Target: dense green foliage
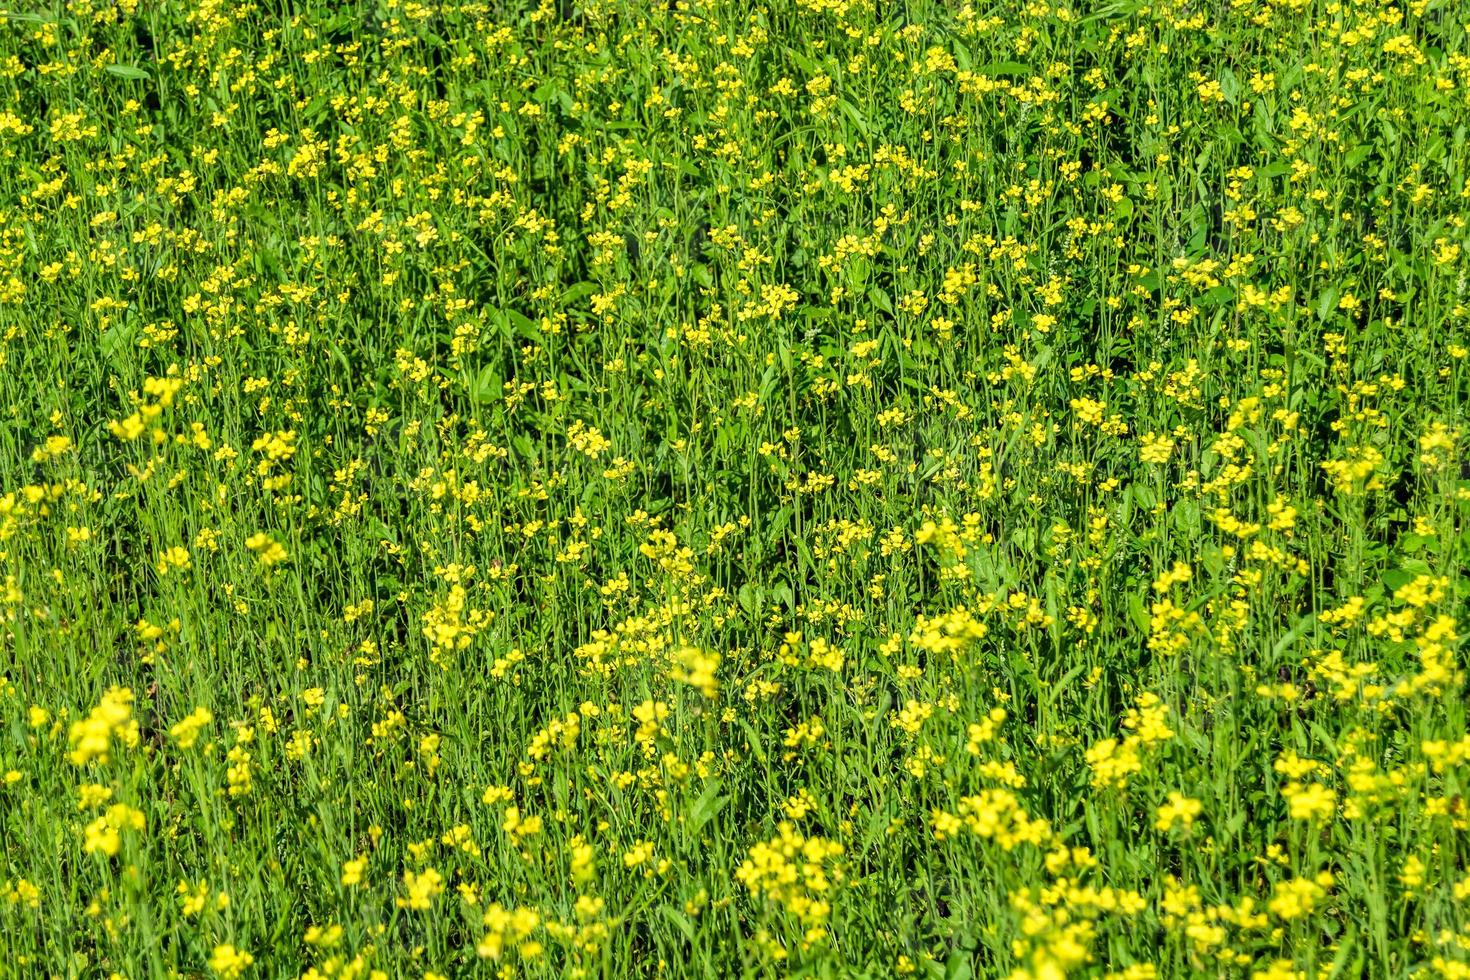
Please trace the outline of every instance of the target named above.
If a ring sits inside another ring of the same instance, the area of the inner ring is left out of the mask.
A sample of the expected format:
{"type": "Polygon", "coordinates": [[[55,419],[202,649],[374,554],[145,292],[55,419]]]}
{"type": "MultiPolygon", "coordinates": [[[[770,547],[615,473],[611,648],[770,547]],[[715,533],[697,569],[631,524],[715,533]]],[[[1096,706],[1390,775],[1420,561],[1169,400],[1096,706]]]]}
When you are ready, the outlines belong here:
{"type": "Polygon", "coordinates": [[[606,3],[45,0],[0,18],[0,971],[58,977],[850,976],[855,977],[1470,977],[1470,739],[1458,632],[1466,598],[1470,55],[1459,1],[1279,0],[958,4],[912,0],[606,3]]]}

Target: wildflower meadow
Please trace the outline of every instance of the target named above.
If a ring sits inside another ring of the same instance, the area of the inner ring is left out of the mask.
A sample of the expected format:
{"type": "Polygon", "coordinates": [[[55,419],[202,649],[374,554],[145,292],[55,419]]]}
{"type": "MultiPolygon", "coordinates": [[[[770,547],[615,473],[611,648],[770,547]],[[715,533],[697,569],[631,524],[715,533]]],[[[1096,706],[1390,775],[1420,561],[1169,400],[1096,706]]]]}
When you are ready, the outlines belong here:
{"type": "Polygon", "coordinates": [[[1470,4],[1437,0],[3,0],[0,42],[0,977],[147,980],[757,977],[1067,980],[1470,978],[1470,697],[1461,638],[1470,625],[1470,4]]]}

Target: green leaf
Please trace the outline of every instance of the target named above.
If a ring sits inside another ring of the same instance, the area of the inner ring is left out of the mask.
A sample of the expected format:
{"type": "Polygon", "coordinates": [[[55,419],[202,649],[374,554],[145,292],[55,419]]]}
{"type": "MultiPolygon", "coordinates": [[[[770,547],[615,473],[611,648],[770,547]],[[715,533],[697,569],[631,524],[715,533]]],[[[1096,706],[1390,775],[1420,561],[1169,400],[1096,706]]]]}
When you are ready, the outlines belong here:
{"type": "Polygon", "coordinates": [[[471,396],[477,403],[484,404],[496,401],[503,394],[503,382],[497,369],[492,365],[485,365],[477,375],[471,390],[471,396]]]}
{"type": "Polygon", "coordinates": [[[561,301],[564,306],[571,306],[583,298],[597,292],[599,288],[596,283],[584,281],[574,284],[566,289],[561,297],[561,301]]]}
{"type": "Polygon", "coordinates": [[[1033,73],[1031,66],[1021,62],[1008,60],[989,63],[976,70],[978,74],[993,77],[1008,75],[1015,76],[1028,77],[1033,73]]]}
{"type": "Polygon", "coordinates": [[[1277,640],[1273,647],[1271,654],[1271,662],[1274,663],[1279,660],[1289,647],[1295,643],[1311,628],[1317,623],[1315,615],[1308,615],[1299,620],[1288,632],[1277,640]]]}
{"type": "Polygon", "coordinates": [[[756,761],[763,765],[767,762],[767,757],[758,734],[748,720],[742,716],[737,720],[746,738],[748,748],[756,761]]]}
{"type": "Polygon", "coordinates": [[[729,801],[729,797],[719,795],[723,782],[717,778],[710,781],[692,807],[686,825],[692,835],[696,837],[707,823],[717,815],[729,801]]]}
{"type": "Polygon", "coordinates": [[[1235,291],[1230,285],[1221,285],[1208,290],[1200,300],[1199,305],[1206,308],[1222,305],[1234,299],[1235,291]]]}
{"type": "Polygon", "coordinates": [[[1337,306],[1339,295],[1339,289],[1334,285],[1320,295],[1318,302],[1316,312],[1318,319],[1325,322],[1337,306]]]}
{"type": "Polygon", "coordinates": [[[1150,617],[1146,609],[1143,595],[1138,592],[1134,592],[1129,595],[1128,602],[1128,611],[1135,626],[1139,631],[1148,632],[1150,625],[1150,617]]]}
{"type": "Polygon", "coordinates": [[[869,300],[875,308],[891,316],[895,315],[894,309],[891,300],[888,295],[881,290],[876,285],[869,288],[867,295],[869,300]]]}
{"type": "Polygon", "coordinates": [[[149,72],[136,66],[117,64],[106,65],[104,70],[113,75],[122,78],[132,80],[149,80],[151,76],[149,72]]]}
{"type": "Polygon", "coordinates": [[[663,914],[685,937],[690,944],[694,943],[696,939],[695,927],[681,911],[668,904],[664,904],[660,907],[663,914]]]}
{"type": "Polygon", "coordinates": [[[843,98],[839,102],[839,106],[844,113],[861,135],[867,138],[870,132],[867,121],[857,107],[843,98]]]}

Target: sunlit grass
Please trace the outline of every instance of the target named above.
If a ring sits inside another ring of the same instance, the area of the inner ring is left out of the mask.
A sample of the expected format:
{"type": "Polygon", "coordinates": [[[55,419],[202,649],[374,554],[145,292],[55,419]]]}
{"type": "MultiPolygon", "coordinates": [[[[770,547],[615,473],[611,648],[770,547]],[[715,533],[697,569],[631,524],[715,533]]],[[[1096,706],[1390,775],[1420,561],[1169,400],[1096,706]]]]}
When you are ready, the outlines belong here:
{"type": "Polygon", "coordinates": [[[1460,3],[1301,0],[987,5],[818,0],[773,3],[48,2],[0,17],[0,974],[31,977],[688,977],[1470,977],[1467,683],[1458,648],[1466,585],[1467,118],[1470,64],[1460,3]]]}

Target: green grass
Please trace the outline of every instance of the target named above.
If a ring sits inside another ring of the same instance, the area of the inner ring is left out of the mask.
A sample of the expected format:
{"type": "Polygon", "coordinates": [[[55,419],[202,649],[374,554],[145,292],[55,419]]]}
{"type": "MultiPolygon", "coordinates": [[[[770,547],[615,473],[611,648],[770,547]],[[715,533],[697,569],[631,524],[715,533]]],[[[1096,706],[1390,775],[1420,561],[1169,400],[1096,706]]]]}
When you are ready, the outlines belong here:
{"type": "Polygon", "coordinates": [[[690,2],[396,3],[43,0],[0,17],[0,972],[19,977],[1014,977],[1470,977],[1470,738],[1458,634],[1466,600],[1470,54],[1461,4],[1240,0],[1216,3],[690,2]]]}

